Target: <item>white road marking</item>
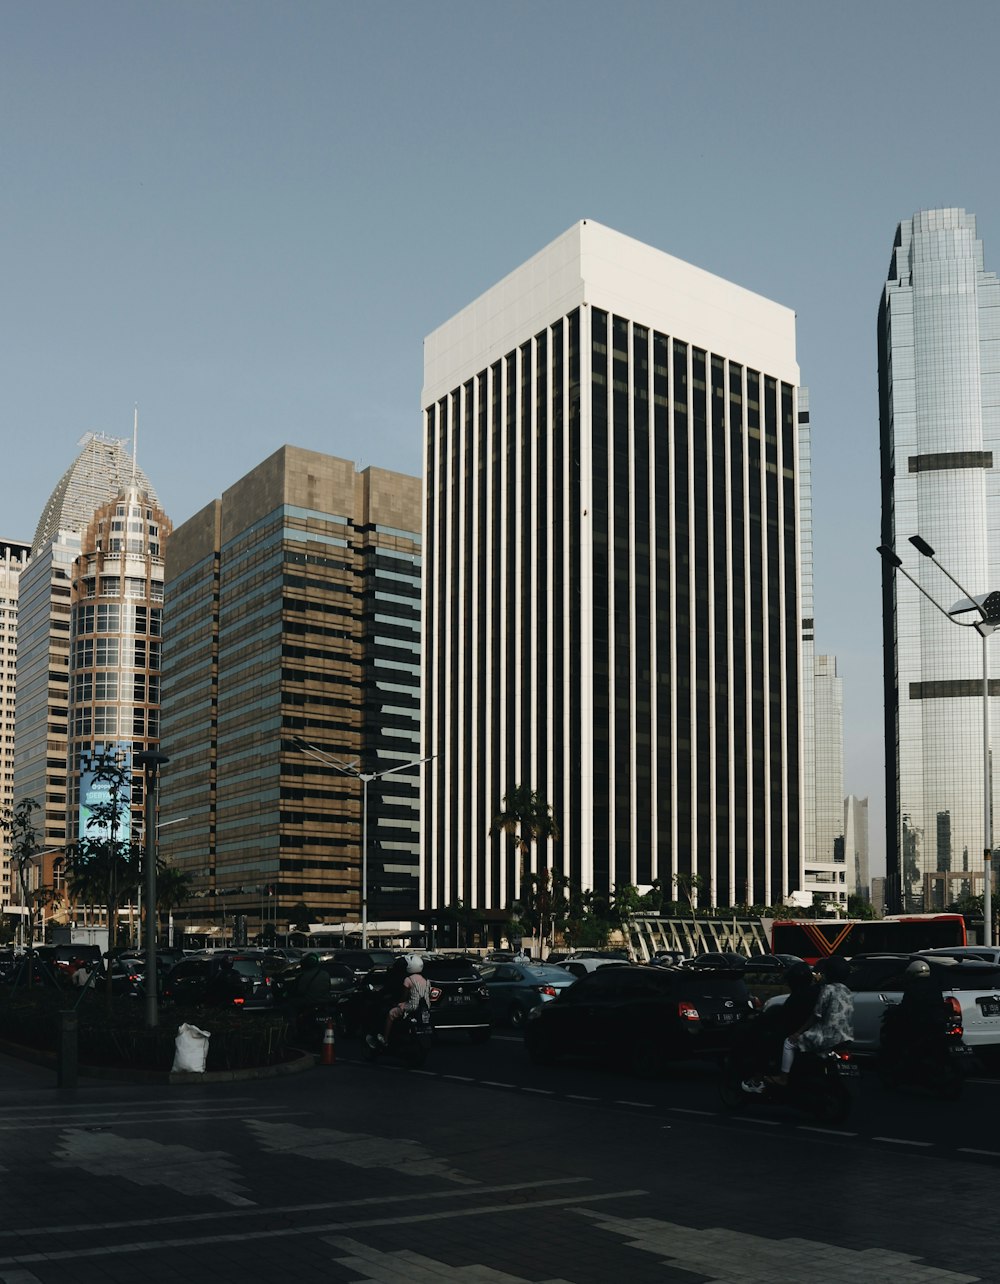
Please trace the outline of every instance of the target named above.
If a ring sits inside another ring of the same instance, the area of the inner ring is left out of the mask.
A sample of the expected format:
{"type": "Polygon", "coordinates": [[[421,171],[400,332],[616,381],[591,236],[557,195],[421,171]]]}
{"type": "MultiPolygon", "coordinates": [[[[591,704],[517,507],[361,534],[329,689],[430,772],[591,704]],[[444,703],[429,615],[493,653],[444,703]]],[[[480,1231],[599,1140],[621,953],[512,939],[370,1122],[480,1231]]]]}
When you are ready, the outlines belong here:
{"type": "Polygon", "coordinates": [[[751,1123],[763,1126],[770,1126],[775,1127],[779,1126],[779,1121],[775,1120],[748,1116],[731,1116],[734,1120],[751,1123]]]}
{"type": "Polygon", "coordinates": [[[709,1117],[716,1117],[718,1112],[696,1109],[676,1107],[669,1107],[670,1112],[709,1117]]]}
{"type": "Polygon", "coordinates": [[[280,1123],[268,1123],[254,1119],[245,1121],[264,1149],[277,1153],[290,1153],[306,1158],[338,1162],[362,1168],[385,1168],[409,1175],[442,1177],[453,1182],[470,1185],[478,1183],[434,1155],[418,1142],[412,1140],[377,1136],[359,1132],[343,1132],[331,1129],[280,1123]]]}
{"type": "Polygon", "coordinates": [[[441,1077],[446,1080],[472,1083],[477,1081],[473,1077],[450,1074],[443,1074],[441,1077]]]}
{"type": "Polygon", "coordinates": [[[499,1088],[510,1089],[515,1088],[514,1084],[495,1081],[479,1080],[480,1083],[485,1086],[494,1086],[499,1088]]]}
{"type": "Polygon", "coordinates": [[[566,1094],[566,1098],[570,1100],[593,1102],[597,1102],[601,1100],[599,1097],[576,1094],[566,1094]]]}
{"type": "Polygon", "coordinates": [[[934,1143],[930,1142],[881,1136],[873,1136],[870,1140],[883,1142],[891,1144],[918,1147],[923,1147],[930,1148],[934,1143]]]}
{"type": "Polygon", "coordinates": [[[1000,1152],[988,1150],[964,1147],[958,1148],[959,1153],[965,1153],[991,1157],[995,1157],[1000,1158],[1000,1152]]]}
{"type": "MultiPolygon", "coordinates": [[[[353,1272],[361,1272],[356,1278],[360,1284],[384,1284],[388,1281],[405,1281],[409,1284],[531,1284],[526,1279],[480,1264],[472,1264],[455,1267],[409,1250],[401,1250],[386,1253],[347,1237],[331,1236],[325,1238],[328,1244],[349,1255],[333,1259],[353,1272]]],[[[570,1284],[563,1279],[550,1279],[542,1284],[570,1284]]]]}
{"type": "Polygon", "coordinates": [[[639,1108],[654,1108],[652,1103],[639,1102],[627,1100],[615,1100],[613,1104],[621,1105],[639,1108]]]}
{"type": "MultiPolygon", "coordinates": [[[[62,1250],[33,1253],[20,1253],[15,1257],[0,1258],[0,1267],[19,1266],[30,1263],[96,1258],[134,1252],[159,1252],[165,1249],[232,1243],[246,1243],[261,1240],[277,1240],[308,1235],[335,1235],[344,1231],[391,1226],[401,1226],[497,1214],[509,1215],[513,1206],[507,1201],[498,1204],[406,1216],[338,1222],[322,1225],[302,1225],[257,1231],[249,1230],[226,1234],[142,1241],[103,1247],[78,1247],[62,1250]]],[[[630,1189],[599,1194],[550,1199],[519,1205],[519,1211],[563,1207],[584,1202],[588,1204],[618,1199],[632,1199],[646,1196],[650,1193],[643,1189],[630,1189]]]]}
{"type": "Polygon", "coordinates": [[[95,1133],[70,1129],[65,1131],[55,1149],[57,1166],[80,1168],[96,1176],[116,1176],[141,1186],[164,1186],[186,1195],[199,1196],[210,1195],[232,1205],[250,1205],[254,1202],[244,1194],[247,1188],[238,1179],[238,1168],[225,1152],[199,1150],[188,1146],[164,1144],[143,1138],[134,1139],[121,1137],[112,1132],[95,1133]]]}
{"type": "Polygon", "coordinates": [[[816,1126],[804,1125],[797,1125],[798,1130],[817,1133],[827,1135],[839,1136],[852,1138],[858,1136],[858,1133],[844,1130],[829,1129],[816,1126]]]}
{"type": "Polygon", "coordinates": [[[554,1095],[553,1091],[551,1090],[521,1086],[520,1091],[541,1095],[554,1095]]]}

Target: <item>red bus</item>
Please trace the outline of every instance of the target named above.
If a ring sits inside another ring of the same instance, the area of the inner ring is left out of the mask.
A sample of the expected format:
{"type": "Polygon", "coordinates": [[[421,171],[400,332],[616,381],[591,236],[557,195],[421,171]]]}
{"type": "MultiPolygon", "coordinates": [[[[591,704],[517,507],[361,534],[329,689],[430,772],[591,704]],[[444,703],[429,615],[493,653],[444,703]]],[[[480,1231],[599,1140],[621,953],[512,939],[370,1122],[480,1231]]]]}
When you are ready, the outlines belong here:
{"type": "Polygon", "coordinates": [[[872,920],[824,919],[774,920],[771,932],[771,953],[793,955],[811,962],[830,955],[850,956],[865,953],[910,953],[933,948],[966,945],[965,921],[960,913],[898,915],[872,920]]]}

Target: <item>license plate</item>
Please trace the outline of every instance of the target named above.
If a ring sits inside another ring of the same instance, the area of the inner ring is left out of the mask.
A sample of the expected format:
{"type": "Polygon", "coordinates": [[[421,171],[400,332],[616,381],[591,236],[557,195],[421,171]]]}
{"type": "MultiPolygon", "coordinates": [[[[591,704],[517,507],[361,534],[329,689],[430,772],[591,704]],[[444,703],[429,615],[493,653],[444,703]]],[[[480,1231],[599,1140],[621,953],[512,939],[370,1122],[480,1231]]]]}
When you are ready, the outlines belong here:
{"type": "Polygon", "coordinates": [[[451,1003],[456,1004],[466,1004],[471,1003],[472,999],[471,996],[465,995],[455,995],[451,997],[451,1003]]]}
{"type": "Polygon", "coordinates": [[[837,1067],[838,1073],[841,1077],[858,1077],[860,1073],[858,1065],[852,1062],[839,1062],[837,1067]]]}
{"type": "Polygon", "coordinates": [[[1000,998],[991,998],[993,999],[979,1000],[983,1016],[995,1016],[1000,1015],[1000,998]]]}
{"type": "Polygon", "coordinates": [[[723,1024],[733,1023],[736,1019],[736,1013],[722,1013],[716,1018],[718,1023],[723,1024]]]}

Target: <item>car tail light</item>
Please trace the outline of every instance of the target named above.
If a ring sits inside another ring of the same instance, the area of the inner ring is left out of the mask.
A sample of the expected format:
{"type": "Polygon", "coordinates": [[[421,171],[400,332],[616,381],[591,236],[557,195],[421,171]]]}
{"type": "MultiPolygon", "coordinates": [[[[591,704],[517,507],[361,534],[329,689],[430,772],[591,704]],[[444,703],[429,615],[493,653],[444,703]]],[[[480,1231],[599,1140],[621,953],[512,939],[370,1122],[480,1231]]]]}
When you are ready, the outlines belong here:
{"type": "Polygon", "coordinates": [[[437,1002],[442,997],[442,993],[441,989],[435,986],[431,986],[430,992],[431,1003],[437,1002]]]}
{"type": "Polygon", "coordinates": [[[763,1006],[760,996],[754,995],[748,1000],[748,1005],[754,1010],[761,1010],[763,1006]]]}
{"type": "Polygon", "coordinates": [[[235,1006],[239,1006],[244,1005],[245,999],[241,996],[239,997],[234,997],[233,1002],[235,1006]]]}
{"type": "Polygon", "coordinates": [[[557,990],[553,985],[547,984],[538,987],[538,992],[543,995],[554,997],[557,995],[557,990]]]}
{"type": "Polygon", "coordinates": [[[690,1022],[696,1022],[700,1020],[700,1015],[694,1004],[686,1001],[680,1001],[678,1004],[678,1015],[680,1019],[690,1022]]]}
{"type": "Polygon", "coordinates": [[[959,1000],[951,994],[945,998],[945,1019],[946,1027],[945,1032],[947,1036],[956,1037],[962,1037],[964,1030],[962,1011],[959,1000]]]}
{"type": "Polygon", "coordinates": [[[851,1054],[849,1050],[845,1048],[837,1048],[832,1050],[832,1055],[834,1059],[846,1063],[851,1061],[851,1054]]]}
{"type": "Polygon", "coordinates": [[[141,980],[141,974],[130,973],[128,977],[129,981],[135,982],[141,980]]]}

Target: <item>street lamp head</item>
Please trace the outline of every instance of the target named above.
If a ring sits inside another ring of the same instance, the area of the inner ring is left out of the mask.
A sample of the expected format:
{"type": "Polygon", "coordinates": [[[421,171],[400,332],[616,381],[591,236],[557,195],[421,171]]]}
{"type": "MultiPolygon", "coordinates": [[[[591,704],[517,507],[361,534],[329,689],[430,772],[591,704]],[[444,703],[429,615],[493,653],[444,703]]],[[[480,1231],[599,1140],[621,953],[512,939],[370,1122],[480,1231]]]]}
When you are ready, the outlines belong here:
{"type": "Polygon", "coordinates": [[[909,536],[909,541],[924,557],[933,558],[935,555],[935,550],[923,539],[919,535],[909,536]]]}
{"type": "Polygon", "coordinates": [[[891,548],[885,545],[878,545],[877,550],[884,560],[894,567],[898,567],[902,565],[901,559],[898,556],[891,548]]]}
{"type": "Polygon", "coordinates": [[[146,749],[134,755],[134,761],[143,766],[156,770],[161,766],[171,761],[168,756],[156,749],[146,749]]]}

